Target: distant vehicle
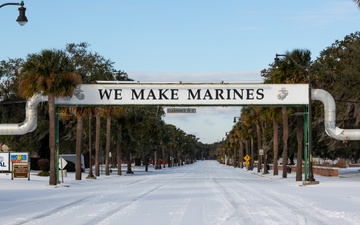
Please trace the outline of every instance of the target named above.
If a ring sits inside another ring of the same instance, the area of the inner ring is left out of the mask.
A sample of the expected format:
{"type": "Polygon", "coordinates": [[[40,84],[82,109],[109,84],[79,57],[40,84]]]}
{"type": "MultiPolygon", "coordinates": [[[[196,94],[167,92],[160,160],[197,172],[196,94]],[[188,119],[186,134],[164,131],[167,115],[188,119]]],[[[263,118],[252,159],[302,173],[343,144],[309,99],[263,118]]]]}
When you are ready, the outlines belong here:
{"type": "MultiPolygon", "coordinates": [[[[60,154],[59,157],[61,157],[66,160],[66,161],[71,162],[76,166],[76,154],[60,154]]],[[[81,171],[84,172],[85,172],[85,162],[84,157],[81,153],[81,171]]],[[[68,171],[71,172],[73,171],[68,171]]]]}

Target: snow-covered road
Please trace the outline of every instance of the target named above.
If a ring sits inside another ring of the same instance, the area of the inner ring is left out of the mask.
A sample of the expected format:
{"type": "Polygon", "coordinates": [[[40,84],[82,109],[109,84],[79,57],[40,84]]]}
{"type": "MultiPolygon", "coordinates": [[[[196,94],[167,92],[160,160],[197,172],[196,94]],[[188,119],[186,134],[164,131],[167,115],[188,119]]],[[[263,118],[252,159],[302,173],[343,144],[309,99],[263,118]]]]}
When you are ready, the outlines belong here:
{"type": "MultiPolygon", "coordinates": [[[[286,179],[276,176],[259,174],[219,164],[215,161],[199,161],[194,164],[146,172],[139,171],[132,175],[125,175],[121,176],[113,175],[107,177],[102,174],[97,180],[87,180],[75,181],[72,174],[65,178],[65,183],[57,186],[47,186],[48,178],[32,176],[30,181],[23,179],[10,180],[9,175],[0,174],[1,208],[0,214],[1,224],[38,224],[65,225],[82,224],[86,225],[99,224],[140,224],[173,225],[182,224],[186,225],[217,224],[319,224],[360,224],[360,177],[340,178],[316,177],[320,184],[316,185],[301,186],[301,182],[296,182],[292,174],[286,179]]],[[[84,172],[83,178],[87,177],[84,172]]]]}

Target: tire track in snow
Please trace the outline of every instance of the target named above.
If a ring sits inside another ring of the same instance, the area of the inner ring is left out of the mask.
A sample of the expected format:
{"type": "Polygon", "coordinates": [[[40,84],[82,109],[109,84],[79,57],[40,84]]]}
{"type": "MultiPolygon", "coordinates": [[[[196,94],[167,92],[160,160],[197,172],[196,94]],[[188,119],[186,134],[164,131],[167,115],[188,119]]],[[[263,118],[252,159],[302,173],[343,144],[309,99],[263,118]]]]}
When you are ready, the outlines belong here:
{"type": "Polygon", "coordinates": [[[359,218],[351,218],[346,215],[342,212],[330,211],[317,207],[315,202],[305,200],[301,198],[296,198],[296,196],[292,196],[287,194],[275,192],[270,192],[271,196],[276,199],[289,208],[294,211],[294,215],[297,217],[296,224],[324,224],[324,225],[332,223],[337,220],[339,224],[355,224],[359,223],[359,218]],[[283,198],[288,199],[292,199],[289,201],[284,201],[283,198]]]}
{"type": "Polygon", "coordinates": [[[258,212],[253,212],[249,206],[251,203],[248,197],[250,196],[246,196],[236,191],[239,189],[230,190],[226,185],[225,187],[222,183],[224,180],[229,181],[229,177],[222,178],[213,178],[213,182],[217,185],[216,191],[217,195],[221,195],[220,201],[224,207],[226,211],[226,213],[223,217],[219,218],[219,224],[243,224],[242,221],[246,221],[246,224],[264,224],[258,216],[258,212]],[[241,202],[244,204],[236,204],[236,202],[241,202]],[[241,218],[241,220],[238,219],[241,218]]]}
{"type": "MultiPolygon", "coordinates": [[[[182,221],[185,213],[188,208],[189,204],[191,200],[191,197],[194,191],[194,187],[196,182],[194,182],[191,189],[190,190],[185,192],[185,196],[181,202],[180,204],[176,205],[176,207],[172,213],[169,222],[169,224],[173,225],[177,225],[181,224],[182,221]]],[[[185,178],[189,178],[191,173],[195,170],[194,169],[184,168],[187,172],[182,172],[176,175],[182,178],[180,179],[179,179],[173,183],[181,182],[181,180],[185,178]]],[[[183,168],[180,167],[179,171],[182,171],[183,168]]]]}
{"type": "MultiPolygon", "coordinates": [[[[115,190],[110,192],[108,190],[105,194],[96,196],[91,195],[83,198],[60,206],[36,215],[26,219],[19,219],[13,223],[8,225],[42,224],[51,223],[52,220],[60,219],[67,215],[72,214],[78,210],[82,208],[87,207],[90,205],[96,205],[99,201],[105,197],[113,195],[119,191],[115,190]]],[[[140,183],[145,183],[149,181],[152,177],[148,177],[143,180],[139,181],[135,181],[125,184],[121,184],[128,187],[136,184],[137,185],[140,183]]],[[[113,209],[112,205],[108,205],[101,209],[101,211],[105,211],[105,215],[112,211],[109,208],[113,209]]],[[[98,209],[96,215],[96,217],[98,213],[98,209]]],[[[122,203],[122,207],[124,207],[123,205],[122,203]]],[[[84,223],[87,224],[89,223],[84,223]]]]}
{"type": "Polygon", "coordinates": [[[177,225],[182,223],[181,222],[184,216],[184,214],[187,209],[189,205],[190,199],[191,201],[190,195],[191,197],[192,192],[188,192],[186,196],[178,206],[177,204],[177,207],[172,214],[169,224],[173,225],[177,225]]]}
{"type": "Polygon", "coordinates": [[[269,191],[266,187],[258,186],[252,188],[244,184],[241,188],[248,193],[251,193],[253,199],[257,198],[257,203],[253,202],[259,217],[265,218],[264,223],[267,224],[311,224],[324,225],[329,224],[329,221],[325,221],[321,219],[319,219],[319,215],[312,213],[312,209],[307,209],[305,206],[310,204],[310,202],[300,203],[299,205],[299,198],[295,198],[292,196],[287,196],[286,198],[284,193],[280,193],[273,191],[269,191]],[[265,206],[260,203],[264,201],[272,206],[265,206]]]}
{"type": "Polygon", "coordinates": [[[220,170],[222,171],[217,170],[211,171],[212,168],[208,168],[211,172],[206,173],[206,184],[207,188],[211,191],[213,199],[223,206],[221,211],[211,212],[213,213],[207,216],[211,218],[206,218],[209,224],[243,224],[243,218],[247,218],[248,224],[257,224],[259,220],[256,214],[251,212],[248,206],[249,202],[247,198],[238,193],[239,189],[235,188],[236,189],[226,187],[223,183],[225,182],[226,184],[234,178],[229,177],[226,171],[220,170]],[[241,202],[241,204],[237,204],[236,202],[241,202]]]}
{"type": "Polygon", "coordinates": [[[83,224],[90,225],[95,224],[99,225],[103,225],[108,224],[113,220],[120,216],[129,214],[130,213],[134,212],[137,207],[139,201],[143,199],[147,196],[159,189],[162,185],[155,186],[157,187],[151,189],[132,199],[132,200],[114,207],[111,207],[111,209],[100,215],[96,215],[96,218],[93,219],[83,224]]]}
{"type": "Polygon", "coordinates": [[[222,213],[222,216],[220,216],[217,218],[221,223],[225,222],[234,215],[235,211],[236,213],[235,205],[231,204],[231,202],[229,201],[231,198],[229,194],[221,185],[217,180],[217,178],[211,178],[211,182],[209,182],[216,185],[216,187],[212,186],[211,190],[214,194],[218,200],[223,206],[225,212],[222,213]]]}
{"type": "MultiPolygon", "coordinates": [[[[266,218],[262,224],[311,224],[324,225],[335,222],[329,217],[329,212],[325,212],[317,207],[312,201],[305,200],[298,196],[285,195],[287,193],[281,193],[274,191],[270,191],[265,187],[259,186],[255,186],[250,187],[246,185],[238,179],[234,179],[237,183],[242,185],[241,188],[244,192],[248,193],[250,198],[259,202],[252,201],[258,215],[258,217],[266,218]],[[261,205],[261,199],[271,204],[271,207],[261,205]]],[[[348,218],[342,218],[338,223],[342,223],[348,218]]]]}
{"type": "MultiPolygon", "coordinates": [[[[222,197],[218,197],[223,205],[226,213],[221,219],[224,224],[305,224],[329,224],[329,220],[325,219],[321,219],[321,215],[313,212],[313,208],[307,209],[304,210],[304,205],[309,205],[309,202],[296,203],[297,199],[289,200],[289,197],[283,197],[283,193],[273,194],[277,192],[269,192],[266,187],[256,186],[247,184],[247,177],[235,175],[227,170],[221,170],[216,177],[213,178],[214,182],[218,187],[220,191],[216,188],[212,190],[222,197]],[[271,207],[262,205],[263,201],[271,204],[271,207]],[[241,201],[244,204],[236,204],[241,201]]],[[[251,174],[243,174],[248,176],[251,174]]],[[[325,213],[323,218],[326,218],[325,213]]]]}
{"type": "MultiPolygon", "coordinates": [[[[97,216],[98,217],[85,223],[87,225],[103,225],[112,224],[113,221],[118,221],[120,217],[129,215],[135,212],[139,205],[140,201],[144,199],[161,188],[165,188],[170,185],[166,180],[162,180],[161,176],[156,176],[152,177],[155,178],[153,182],[158,184],[153,188],[125,203],[116,207],[112,207],[112,209],[105,213],[97,216]],[[159,179],[164,183],[158,183],[159,179]]],[[[171,221],[169,224],[173,225],[180,224],[184,214],[191,199],[190,197],[183,199],[182,204],[177,206],[172,215],[170,219],[171,221]]],[[[180,173],[174,174],[174,179],[181,177],[181,179],[177,179],[180,181],[172,181],[171,185],[174,185],[174,183],[179,182],[185,177],[189,177],[188,173],[181,172],[181,169],[180,173]]],[[[139,182],[134,182],[131,184],[138,183],[139,182]]]]}
{"type": "Polygon", "coordinates": [[[20,219],[14,223],[12,224],[17,225],[21,225],[29,223],[38,223],[35,221],[40,220],[51,216],[54,217],[54,215],[59,214],[60,211],[66,212],[74,210],[74,208],[80,207],[89,200],[89,199],[93,197],[91,195],[80,200],[77,200],[61,206],[50,210],[43,213],[38,214],[30,218],[26,219],[20,219]]]}

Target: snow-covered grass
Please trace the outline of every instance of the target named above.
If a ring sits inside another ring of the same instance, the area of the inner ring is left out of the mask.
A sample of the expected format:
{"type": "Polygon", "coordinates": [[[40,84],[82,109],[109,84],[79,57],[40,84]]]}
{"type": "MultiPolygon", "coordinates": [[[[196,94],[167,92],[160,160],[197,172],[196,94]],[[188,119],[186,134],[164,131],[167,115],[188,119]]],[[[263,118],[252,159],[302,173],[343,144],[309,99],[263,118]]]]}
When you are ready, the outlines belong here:
{"type": "Polygon", "coordinates": [[[303,186],[301,182],[295,182],[295,173],[288,174],[288,178],[282,178],[281,175],[264,174],[223,165],[215,161],[199,161],[193,164],[158,170],[149,167],[149,171],[144,173],[144,167],[136,167],[134,174],[124,174],[118,177],[114,172],[109,176],[102,175],[95,180],[85,179],[87,174],[83,172],[83,179],[79,181],[74,179],[74,173],[68,173],[68,177],[64,177],[64,182],[56,186],[48,186],[48,177],[39,177],[35,175],[37,171],[32,172],[30,180],[20,178],[12,180],[10,175],[0,174],[1,207],[0,216],[2,224],[49,224],[53,225],[74,224],[154,224],[158,225],[195,224],[302,224],[360,224],[360,175],[354,174],[341,178],[314,176],[321,184],[303,186]]]}

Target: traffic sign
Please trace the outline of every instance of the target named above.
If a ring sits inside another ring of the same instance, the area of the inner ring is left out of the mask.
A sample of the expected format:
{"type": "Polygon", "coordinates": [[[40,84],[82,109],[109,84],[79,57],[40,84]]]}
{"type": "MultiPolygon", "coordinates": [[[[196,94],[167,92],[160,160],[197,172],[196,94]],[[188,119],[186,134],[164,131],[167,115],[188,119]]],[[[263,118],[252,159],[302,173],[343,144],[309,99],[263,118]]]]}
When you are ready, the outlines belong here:
{"type": "Polygon", "coordinates": [[[167,108],[167,113],[196,113],[196,108],[167,108]]]}
{"type": "Polygon", "coordinates": [[[259,149],[259,155],[262,155],[260,156],[264,155],[264,150],[263,149],[259,149]]]}
{"type": "Polygon", "coordinates": [[[67,162],[64,158],[60,157],[59,160],[59,167],[62,171],[64,169],[67,164],[67,162]]]}
{"type": "Polygon", "coordinates": [[[250,156],[248,155],[247,154],[244,158],[245,161],[249,161],[250,160],[250,156]]]}

